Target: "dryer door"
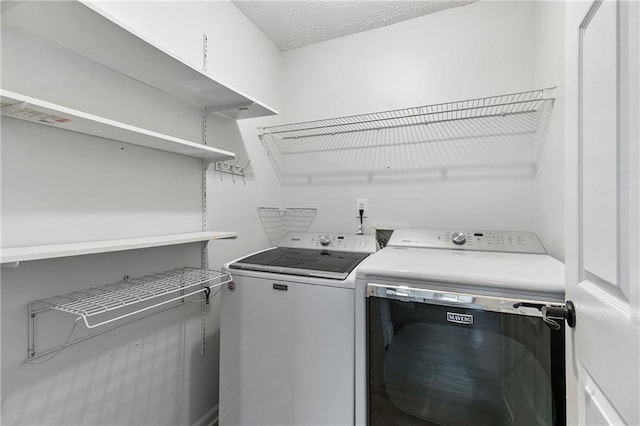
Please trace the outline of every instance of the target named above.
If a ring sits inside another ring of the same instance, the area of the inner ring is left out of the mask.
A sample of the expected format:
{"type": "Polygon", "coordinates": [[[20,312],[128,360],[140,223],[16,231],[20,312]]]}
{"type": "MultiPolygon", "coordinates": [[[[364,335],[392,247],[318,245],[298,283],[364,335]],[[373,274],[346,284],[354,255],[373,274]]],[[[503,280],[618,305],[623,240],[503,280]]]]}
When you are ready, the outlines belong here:
{"type": "Polygon", "coordinates": [[[543,321],[536,308],[520,309],[517,301],[500,298],[501,309],[486,310],[479,298],[467,295],[430,293],[430,299],[402,300],[397,291],[401,287],[368,293],[367,303],[368,337],[368,417],[370,425],[431,425],[454,426],[480,425],[557,426],[565,424],[564,345],[564,325],[558,323],[560,330],[554,330],[543,321]]]}

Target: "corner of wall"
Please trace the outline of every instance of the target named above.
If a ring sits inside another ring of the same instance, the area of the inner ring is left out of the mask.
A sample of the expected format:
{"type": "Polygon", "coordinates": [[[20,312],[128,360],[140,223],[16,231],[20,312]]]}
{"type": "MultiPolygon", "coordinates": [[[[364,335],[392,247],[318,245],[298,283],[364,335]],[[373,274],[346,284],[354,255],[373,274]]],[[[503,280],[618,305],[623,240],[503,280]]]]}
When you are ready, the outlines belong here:
{"type": "Polygon", "coordinates": [[[537,88],[549,87],[557,85],[555,102],[544,145],[544,150],[541,155],[534,184],[534,231],[538,234],[550,255],[563,261],[565,257],[564,249],[565,233],[564,218],[565,186],[564,123],[565,45],[564,2],[536,1],[535,60],[535,84],[537,88]]]}

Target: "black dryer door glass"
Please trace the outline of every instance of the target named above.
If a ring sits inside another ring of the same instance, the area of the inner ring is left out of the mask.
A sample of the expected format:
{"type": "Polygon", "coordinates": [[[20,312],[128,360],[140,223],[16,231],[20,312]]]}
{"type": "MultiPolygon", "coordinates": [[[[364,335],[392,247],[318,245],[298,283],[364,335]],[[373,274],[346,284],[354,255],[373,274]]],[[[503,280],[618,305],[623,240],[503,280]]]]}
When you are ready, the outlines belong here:
{"type": "Polygon", "coordinates": [[[565,424],[564,329],[553,331],[540,318],[488,311],[368,297],[368,425],[391,426],[559,426],[565,424]],[[466,317],[467,321],[449,322],[453,319],[466,317]]]}

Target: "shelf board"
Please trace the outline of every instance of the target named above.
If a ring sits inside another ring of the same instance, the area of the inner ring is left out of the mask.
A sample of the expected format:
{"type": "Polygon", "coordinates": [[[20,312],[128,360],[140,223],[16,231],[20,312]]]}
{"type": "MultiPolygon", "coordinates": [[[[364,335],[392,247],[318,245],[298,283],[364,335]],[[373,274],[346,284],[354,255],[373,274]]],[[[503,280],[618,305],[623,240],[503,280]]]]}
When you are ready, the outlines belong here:
{"type": "Polygon", "coordinates": [[[219,82],[148,40],[112,17],[106,16],[92,5],[77,1],[34,2],[29,1],[22,1],[2,14],[3,29],[11,29],[30,32],[52,43],[128,76],[193,104],[209,108],[228,117],[237,119],[266,116],[276,114],[275,110],[219,82]]]}
{"type": "Polygon", "coordinates": [[[35,123],[127,143],[192,157],[200,158],[214,162],[229,160],[235,158],[235,154],[230,152],[151,131],[76,110],[5,90],[0,90],[0,99],[3,116],[24,120],[35,123]]]}
{"type": "Polygon", "coordinates": [[[47,245],[27,246],[6,248],[0,249],[0,264],[11,263],[35,260],[58,258],[119,251],[174,245],[211,240],[237,238],[237,232],[222,232],[210,231],[208,232],[198,232],[122,239],[47,245]]]}

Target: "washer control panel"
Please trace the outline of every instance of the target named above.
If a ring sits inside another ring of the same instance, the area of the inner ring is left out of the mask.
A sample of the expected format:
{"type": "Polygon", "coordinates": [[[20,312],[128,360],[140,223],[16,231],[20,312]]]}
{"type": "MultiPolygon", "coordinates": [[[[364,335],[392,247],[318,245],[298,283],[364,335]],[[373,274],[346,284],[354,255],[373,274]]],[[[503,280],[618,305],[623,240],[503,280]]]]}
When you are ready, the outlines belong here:
{"type": "Polygon", "coordinates": [[[539,254],[547,254],[537,235],[531,232],[508,231],[446,230],[402,229],[394,230],[387,246],[400,247],[412,247],[466,250],[524,253],[539,254]]]}
{"type": "Polygon", "coordinates": [[[278,246],[280,247],[324,250],[369,253],[374,253],[376,250],[376,242],[373,235],[327,234],[305,233],[290,233],[284,237],[278,246]]]}

